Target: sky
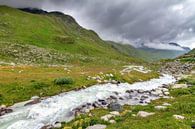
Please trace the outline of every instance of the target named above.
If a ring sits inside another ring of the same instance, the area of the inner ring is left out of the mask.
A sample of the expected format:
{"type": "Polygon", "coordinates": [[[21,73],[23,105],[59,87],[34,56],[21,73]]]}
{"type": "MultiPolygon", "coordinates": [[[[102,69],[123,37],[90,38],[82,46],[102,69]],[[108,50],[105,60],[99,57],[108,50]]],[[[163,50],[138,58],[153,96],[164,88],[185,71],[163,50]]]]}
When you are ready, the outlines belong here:
{"type": "Polygon", "coordinates": [[[94,30],[100,35],[100,37],[106,40],[110,40],[119,42],[123,43],[127,43],[138,47],[144,44],[152,48],[170,49],[178,50],[182,48],[170,46],[168,43],[175,42],[183,46],[186,46],[191,48],[195,48],[195,0],[0,0],[0,5],[5,5],[22,8],[27,7],[34,7],[43,9],[49,11],[60,11],[70,15],[74,17],[80,25],[86,28],[94,30]]]}

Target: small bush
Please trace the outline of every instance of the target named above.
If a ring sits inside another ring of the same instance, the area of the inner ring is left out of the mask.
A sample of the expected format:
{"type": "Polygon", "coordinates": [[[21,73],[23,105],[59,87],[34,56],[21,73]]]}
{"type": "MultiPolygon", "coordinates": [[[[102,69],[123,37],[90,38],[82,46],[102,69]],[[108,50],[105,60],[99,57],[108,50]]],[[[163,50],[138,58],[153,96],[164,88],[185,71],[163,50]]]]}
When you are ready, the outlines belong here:
{"type": "Polygon", "coordinates": [[[54,84],[59,85],[72,84],[74,83],[73,79],[69,78],[58,78],[54,80],[54,84]]]}
{"type": "Polygon", "coordinates": [[[75,42],[74,38],[67,36],[57,36],[56,35],[55,40],[61,43],[68,44],[74,44],[75,42]]]}

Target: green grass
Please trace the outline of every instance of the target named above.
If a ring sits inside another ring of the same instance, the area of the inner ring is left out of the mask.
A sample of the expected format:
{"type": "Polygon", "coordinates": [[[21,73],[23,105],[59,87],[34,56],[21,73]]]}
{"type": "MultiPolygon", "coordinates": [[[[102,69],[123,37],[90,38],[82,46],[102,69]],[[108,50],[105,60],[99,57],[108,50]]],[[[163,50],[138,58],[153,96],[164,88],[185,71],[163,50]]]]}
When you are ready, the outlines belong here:
{"type": "Polygon", "coordinates": [[[55,95],[64,92],[84,87],[88,87],[97,83],[95,80],[88,80],[87,77],[90,76],[97,76],[101,72],[105,73],[103,74],[111,73],[115,76],[112,79],[118,80],[122,82],[127,82],[131,83],[142,80],[148,80],[155,77],[159,76],[157,73],[153,72],[147,74],[143,74],[138,72],[132,72],[128,74],[122,75],[121,76],[120,71],[124,68],[121,66],[109,66],[111,67],[105,66],[87,66],[75,65],[67,66],[68,70],[64,70],[64,66],[49,67],[47,66],[26,66],[20,65],[22,66],[0,66],[0,105],[2,104],[11,105],[15,103],[23,101],[28,100],[33,96],[37,95],[42,97],[55,95]]]}

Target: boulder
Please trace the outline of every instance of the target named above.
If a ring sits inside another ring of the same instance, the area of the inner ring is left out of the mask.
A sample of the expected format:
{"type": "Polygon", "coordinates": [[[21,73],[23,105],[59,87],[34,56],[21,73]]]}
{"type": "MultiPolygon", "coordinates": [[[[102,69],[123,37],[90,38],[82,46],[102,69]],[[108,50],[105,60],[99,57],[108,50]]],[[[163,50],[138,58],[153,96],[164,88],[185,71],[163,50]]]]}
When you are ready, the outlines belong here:
{"type": "Polygon", "coordinates": [[[122,106],[119,104],[115,102],[116,103],[112,103],[108,105],[108,108],[112,111],[118,111],[118,112],[122,111],[122,106]]]}
{"type": "Polygon", "coordinates": [[[173,89],[186,88],[188,87],[187,84],[176,84],[172,86],[173,89]]]}
{"type": "Polygon", "coordinates": [[[155,106],[155,109],[158,110],[164,110],[168,107],[164,106],[155,106]]]}
{"type": "Polygon", "coordinates": [[[114,120],[109,120],[109,123],[113,124],[117,122],[114,120]]]}
{"type": "Polygon", "coordinates": [[[186,118],[185,117],[181,115],[173,115],[174,118],[178,120],[182,120],[186,118]]]}
{"type": "Polygon", "coordinates": [[[111,83],[114,84],[118,84],[118,81],[114,80],[111,80],[111,83]]]}
{"type": "Polygon", "coordinates": [[[52,126],[55,128],[61,128],[62,126],[62,124],[58,122],[57,122],[52,126]]]}
{"type": "Polygon", "coordinates": [[[6,108],[6,105],[1,105],[0,108],[6,108]]]}
{"type": "Polygon", "coordinates": [[[171,94],[168,92],[164,92],[164,96],[165,95],[167,96],[171,94]]]}
{"type": "Polygon", "coordinates": [[[116,111],[112,111],[114,112],[110,112],[110,114],[116,116],[120,116],[120,113],[116,111]]]}
{"type": "Polygon", "coordinates": [[[39,100],[41,98],[38,96],[35,96],[31,97],[31,100],[39,100]]]}
{"type": "Polygon", "coordinates": [[[151,92],[152,95],[158,96],[162,95],[162,91],[160,89],[156,89],[156,90],[151,92]]]}
{"type": "Polygon", "coordinates": [[[139,88],[138,93],[144,93],[144,90],[140,89],[139,88]]]}
{"type": "Polygon", "coordinates": [[[109,121],[110,118],[114,117],[114,115],[111,114],[105,115],[100,118],[105,121],[109,121]]]}
{"type": "Polygon", "coordinates": [[[96,125],[90,126],[85,129],[106,129],[107,126],[105,125],[98,124],[96,125]]]}
{"type": "Polygon", "coordinates": [[[167,103],[163,103],[163,106],[171,106],[171,104],[167,103]]]}
{"type": "Polygon", "coordinates": [[[151,113],[143,111],[139,111],[137,114],[138,117],[147,117],[155,114],[156,113],[151,113]]]}
{"type": "Polygon", "coordinates": [[[36,99],[32,100],[24,105],[25,106],[33,105],[39,103],[41,101],[39,99],[36,99]]]}

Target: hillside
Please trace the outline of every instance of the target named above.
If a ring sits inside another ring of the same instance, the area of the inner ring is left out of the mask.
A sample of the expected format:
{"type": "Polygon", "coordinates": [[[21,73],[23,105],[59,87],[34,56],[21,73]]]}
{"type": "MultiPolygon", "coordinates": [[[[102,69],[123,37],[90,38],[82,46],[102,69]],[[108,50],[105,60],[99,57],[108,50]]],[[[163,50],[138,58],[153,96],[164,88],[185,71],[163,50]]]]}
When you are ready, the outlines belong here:
{"type": "Polygon", "coordinates": [[[40,11],[39,14],[30,13],[26,12],[16,9],[4,6],[0,6],[0,51],[0,59],[4,61],[8,61],[26,63],[64,63],[88,63],[92,62],[102,64],[108,63],[113,61],[117,64],[117,60],[124,61],[131,61],[136,62],[136,59],[125,56],[111,47],[111,45],[105,43],[94,31],[85,29],[78,24],[71,16],[65,15],[59,12],[44,12],[40,11]]]}
{"type": "Polygon", "coordinates": [[[139,58],[146,61],[150,61],[157,60],[157,57],[155,60],[154,54],[153,56],[150,52],[146,52],[138,49],[128,44],[120,44],[112,41],[108,41],[106,42],[112,46],[112,48],[113,48],[121,53],[123,53],[123,54],[128,56],[133,57],[139,58]]]}
{"type": "Polygon", "coordinates": [[[151,48],[146,45],[148,44],[142,44],[141,48],[140,46],[139,49],[140,50],[141,50],[145,52],[149,52],[154,59],[168,59],[166,58],[172,59],[182,55],[189,52],[190,50],[190,48],[181,46],[179,44],[175,43],[169,43],[168,42],[167,47],[169,46],[169,48],[175,48],[173,49],[167,49],[151,48]]]}
{"type": "Polygon", "coordinates": [[[136,48],[128,44],[122,44],[111,41],[106,42],[111,45],[113,48],[121,53],[123,53],[123,54],[128,56],[133,57],[139,58],[146,61],[156,61],[162,59],[172,59],[184,54],[189,51],[189,48],[183,48],[185,49],[184,51],[170,50],[164,50],[156,49],[145,47],[136,48]]]}
{"type": "Polygon", "coordinates": [[[194,49],[189,52],[177,58],[179,60],[185,62],[190,62],[194,63],[195,61],[195,49],[194,49]]]}
{"type": "Polygon", "coordinates": [[[188,53],[191,54],[195,54],[195,48],[193,49],[188,53]]]}

